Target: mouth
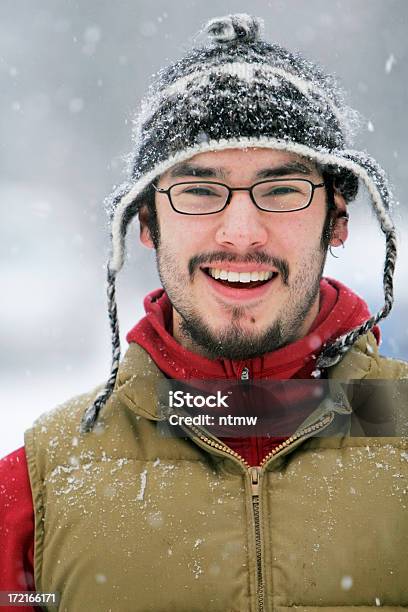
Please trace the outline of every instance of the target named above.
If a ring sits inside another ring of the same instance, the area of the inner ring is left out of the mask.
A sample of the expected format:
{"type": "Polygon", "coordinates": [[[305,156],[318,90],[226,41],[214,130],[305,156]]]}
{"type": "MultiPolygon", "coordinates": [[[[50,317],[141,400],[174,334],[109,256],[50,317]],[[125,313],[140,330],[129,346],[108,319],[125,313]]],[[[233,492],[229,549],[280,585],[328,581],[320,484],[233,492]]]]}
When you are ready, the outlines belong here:
{"type": "Polygon", "coordinates": [[[270,285],[273,280],[277,278],[279,274],[276,270],[247,270],[243,271],[231,270],[227,270],[222,268],[208,267],[204,267],[200,269],[211,279],[211,281],[220,287],[224,287],[233,290],[246,293],[258,288],[270,285]]]}
{"type": "Polygon", "coordinates": [[[203,268],[204,272],[213,279],[222,285],[236,289],[251,289],[265,284],[278,275],[278,273],[274,271],[262,270],[240,272],[210,267],[212,268],[203,268]]]}

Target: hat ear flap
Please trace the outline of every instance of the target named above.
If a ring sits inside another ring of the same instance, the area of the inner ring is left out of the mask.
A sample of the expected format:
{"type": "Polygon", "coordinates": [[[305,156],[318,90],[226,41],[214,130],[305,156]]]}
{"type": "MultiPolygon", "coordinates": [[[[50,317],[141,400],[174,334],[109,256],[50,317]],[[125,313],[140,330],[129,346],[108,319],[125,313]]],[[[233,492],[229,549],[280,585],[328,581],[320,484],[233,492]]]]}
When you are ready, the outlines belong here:
{"type": "Polygon", "coordinates": [[[339,362],[343,355],[347,352],[360,336],[365,334],[373,328],[377,323],[388,315],[392,308],[394,299],[393,282],[397,253],[397,245],[396,232],[389,211],[393,202],[393,197],[384,171],[375,160],[364,152],[350,151],[343,151],[338,154],[346,163],[348,168],[365,183],[371,197],[373,207],[382,231],[385,235],[386,249],[383,278],[384,304],[380,310],[361,325],[340,337],[334,342],[323,348],[316,362],[316,368],[312,375],[316,378],[320,378],[323,369],[334,365],[339,362]]]}

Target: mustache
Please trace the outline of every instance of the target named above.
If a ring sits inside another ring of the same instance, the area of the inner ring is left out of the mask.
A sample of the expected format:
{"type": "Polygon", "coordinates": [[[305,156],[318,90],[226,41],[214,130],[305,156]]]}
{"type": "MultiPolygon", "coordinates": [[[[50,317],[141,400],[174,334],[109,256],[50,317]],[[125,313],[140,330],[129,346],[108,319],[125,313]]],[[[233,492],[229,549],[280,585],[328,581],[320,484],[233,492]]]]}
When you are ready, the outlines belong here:
{"type": "Polygon", "coordinates": [[[265,252],[261,251],[240,256],[232,253],[220,252],[213,251],[215,252],[207,252],[191,257],[188,263],[188,268],[189,274],[192,279],[197,269],[204,264],[210,267],[212,263],[216,262],[217,264],[221,262],[236,263],[253,263],[267,265],[276,268],[281,276],[284,285],[288,285],[289,273],[289,264],[286,259],[279,258],[279,257],[270,255],[265,252]]]}

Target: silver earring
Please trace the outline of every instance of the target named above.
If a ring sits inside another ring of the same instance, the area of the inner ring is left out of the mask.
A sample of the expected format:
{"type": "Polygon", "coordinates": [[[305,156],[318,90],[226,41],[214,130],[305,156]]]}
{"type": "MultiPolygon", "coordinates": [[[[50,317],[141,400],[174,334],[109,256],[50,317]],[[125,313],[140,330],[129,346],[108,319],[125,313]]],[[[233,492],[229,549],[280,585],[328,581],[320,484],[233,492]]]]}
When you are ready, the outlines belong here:
{"type": "MultiPolygon", "coordinates": [[[[329,251],[332,256],[332,257],[337,258],[339,258],[339,256],[335,255],[332,250],[332,246],[330,244],[329,247],[329,251]]],[[[344,248],[344,243],[341,238],[338,238],[338,239],[341,243],[343,250],[344,248]]]]}

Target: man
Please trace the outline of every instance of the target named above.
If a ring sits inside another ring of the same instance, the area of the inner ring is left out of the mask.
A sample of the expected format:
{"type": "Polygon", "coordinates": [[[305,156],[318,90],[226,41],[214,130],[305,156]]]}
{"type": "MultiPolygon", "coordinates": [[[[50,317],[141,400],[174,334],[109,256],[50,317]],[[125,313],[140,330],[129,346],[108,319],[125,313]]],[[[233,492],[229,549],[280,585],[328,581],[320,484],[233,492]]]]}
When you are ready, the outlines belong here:
{"type": "Polygon", "coordinates": [[[2,488],[0,588],[60,593],[60,610],[204,611],[303,610],[385,607],[393,611],[408,606],[406,583],[408,524],[406,505],[407,445],[401,434],[406,397],[404,386],[386,396],[369,381],[407,378],[407,364],[378,355],[379,321],[389,313],[393,298],[392,279],[396,255],[395,232],[388,210],[391,200],[384,173],[369,156],[346,149],[354,113],[346,108],[332,78],[302,58],[260,40],[260,21],[245,14],[212,20],[207,26],[212,45],[195,50],[160,74],[141,111],[129,181],[111,197],[112,254],[108,267],[108,299],[113,341],[112,371],[107,384],[41,417],[26,434],[25,446],[3,460],[1,467],[2,488]],[[285,381],[284,392],[291,397],[273,429],[256,436],[227,431],[218,436],[200,425],[184,422],[180,437],[161,435],[160,386],[172,382],[203,384],[213,380],[252,383],[285,381]],[[359,180],[367,186],[387,244],[384,277],[385,306],[372,317],[364,301],[336,280],[321,278],[328,249],[343,245],[347,239],[348,203],[356,195],[359,180]],[[155,249],[162,287],[145,299],[146,316],[128,334],[129,349],[121,363],[114,280],[123,263],[127,226],[138,212],[142,244],[155,249]],[[387,433],[377,425],[386,422],[391,413],[393,424],[387,433]],[[316,399],[325,381],[331,392],[316,399]]]}

